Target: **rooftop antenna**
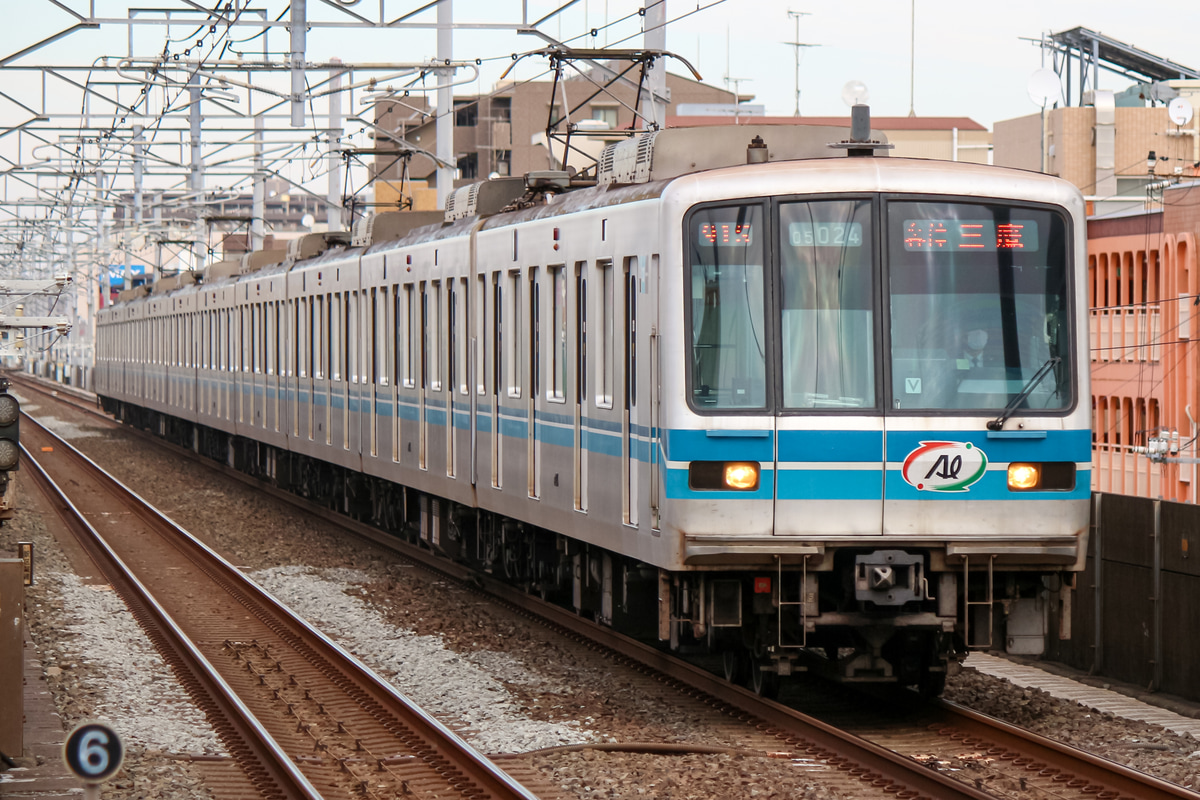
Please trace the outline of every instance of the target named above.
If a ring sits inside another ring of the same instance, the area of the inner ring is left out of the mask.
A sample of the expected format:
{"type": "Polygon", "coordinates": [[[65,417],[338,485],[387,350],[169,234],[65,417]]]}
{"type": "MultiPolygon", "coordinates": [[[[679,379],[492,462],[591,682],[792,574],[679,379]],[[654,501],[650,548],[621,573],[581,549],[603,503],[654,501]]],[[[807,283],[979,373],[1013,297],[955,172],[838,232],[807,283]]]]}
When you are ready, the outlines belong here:
{"type": "Polygon", "coordinates": [[[1056,105],[1061,96],[1061,88],[1058,76],[1052,69],[1041,67],[1030,76],[1027,86],[1027,90],[1031,100],[1041,108],[1041,160],[1040,171],[1046,172],[1048,168],[1045,143],[1046,133],[1046,125],[1045,116],[1047,104],[1052,102],[1056,105]]]}
{"type": "Polygon", "coordinates": [[[1171,121],[1178,126],[1182,127],[1190,122],[1193,116],[1193,108],[1190,102],[1182,96],[1178,96],[1171,100],[1168,106],[1168,115],[1171,121]]]}
{"type": "Polygon", "coordinates": [[[915,106],[914,102],[915,92],[915,0],[911,0],[910,7],[910,106],[909,117],[915,117],[915,106]]]}
{"type": "Polygon", "coordinates": [[[799,25],[801,17],[811,15],[809,12],[799,12],[788,10],[787,13],[790,18],[794,18],[796,22],[796,40],[784,43],[794,47],[795,53],[795,103],[796,101],[794,116],[800,116],[800,78],[799,73],[801,48],[817,46],[817,45],[800,42],[799,35],[799,25]]]}

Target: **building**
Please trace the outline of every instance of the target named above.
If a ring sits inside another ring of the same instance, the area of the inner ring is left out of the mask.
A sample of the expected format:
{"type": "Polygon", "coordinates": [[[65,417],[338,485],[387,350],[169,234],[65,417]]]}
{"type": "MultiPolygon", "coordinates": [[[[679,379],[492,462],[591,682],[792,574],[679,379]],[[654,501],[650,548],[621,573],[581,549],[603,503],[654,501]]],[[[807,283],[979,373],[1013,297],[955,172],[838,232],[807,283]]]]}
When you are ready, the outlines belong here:
{"type": "MultiPolygon", "coordinates": [[[[1166,105],[1149,106],[1138,92],[1093,91],[1084,94],[1084,106],[1049,108],[1046,112],[996,123],[994,135],[994,164],[1040,171],[1059,176],[1078,186],[1096,215],[1118,214],[1145,209],[1147,201],[1146,185],[1166,180],[1200,177],[1200,115],[1194,115],[1186,126],[1172,121],[1166,105]]],[[[1200,104],[1200,80],[1166,81],[1174,96],[1183,97],[1191,105],[1200,104]]]]}
{"type": "Polygon", "coordinates": [[[1094,460],[1093,486],[1096,490],[1196,503],[1197,499],[1197,422],[1200,415],[1200,268],[1197,258],[1197,243],[1200,238],[1200,182],[1185,182],[1162,190],[1160,205],[1149,211],[1089,220],[1088,284],[1091,323],[1094,460]]]}
{"type": "MultiPolygon", "coordinates": [[[[594,81],[578,76],[560,81],[552,99],[553,82],[547,81],[501,83],[490,94],[455,97],[454,153],[458,168],[457,187],[492,176],[518,176],[534,170],[563,169],[562,145],[546,142],[547,125],[567,118],[586,132],[574,137],[572,144],[597,155],[605,144],[626,137],[619,131],[633,127],[637,92],[636,84],[619,83],[602,92],[594,81]]],[[[411,201],[415,210],[436,210],[436,174],[433,160],[418,153],[408,160],[399,157],[395,143],[383,134],[377,134],[374,165],[375,205],[382,211],[411,201]]],[[[426,106],[409,102],[410,97],[401,101],[377,104],[376,128],[394,133],[416,147],[431,152],[436,151],[436,120],[426,106]]],[[[680,104],[735,104],[735,93],[667,72],[667,88],[671,98],[667,113],[669,118],[680,104]]],[[[566,162],[572,167],[587,160],[581,153],[566,162]]]]}
{"type": "MultiPolygon", "coordinates": [[[[888,142],[895,146],[890,152],[891,156],[936,159],[986,164],[991,163],[992,136],[984,126],[966,117],[890,117],[872,116],[871,127],[885,135],[888,142]]],[[[812,125],[850,127],[850,117],[778,117],[754,116],[742,120],[748,123],[774,125],[812,125]]],[[[667,127],[690,127],[704,125],[728,125],[734,121],[728,116],[678,116],[668,116],[667,127]]]]}

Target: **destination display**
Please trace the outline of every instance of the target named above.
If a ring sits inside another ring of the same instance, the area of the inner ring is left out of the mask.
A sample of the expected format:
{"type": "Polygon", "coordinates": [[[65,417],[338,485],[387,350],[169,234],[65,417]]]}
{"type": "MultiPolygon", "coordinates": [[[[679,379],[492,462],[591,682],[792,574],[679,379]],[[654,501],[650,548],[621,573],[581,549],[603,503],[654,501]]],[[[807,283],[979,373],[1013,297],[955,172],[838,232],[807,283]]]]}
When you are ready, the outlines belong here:
{"type": "Polygon", "coordinates": [[[905,219],[903,227],[903,242],[905,251],[933,251],[970,250],[984,252],[1011,250],[1037,251],[1039,245],[1038,226],[1035,220],[1013,220],[1001,223],[993,219],[974,220],[964,219],[905,219]]]}
{"type": "Polygon", "coordinates": [[[697,224],[698,236],[698,243],[703,246],[750,246],[754,244],[754,226],[749,223],[725,222],[702,222],[697,224]]]}
{"type": "Polygon", "coordinates": [[[789,241],[793,247],[859,247],[863,245],[862,224],[857,222],[797,222],[788,225],[789,241]]]}

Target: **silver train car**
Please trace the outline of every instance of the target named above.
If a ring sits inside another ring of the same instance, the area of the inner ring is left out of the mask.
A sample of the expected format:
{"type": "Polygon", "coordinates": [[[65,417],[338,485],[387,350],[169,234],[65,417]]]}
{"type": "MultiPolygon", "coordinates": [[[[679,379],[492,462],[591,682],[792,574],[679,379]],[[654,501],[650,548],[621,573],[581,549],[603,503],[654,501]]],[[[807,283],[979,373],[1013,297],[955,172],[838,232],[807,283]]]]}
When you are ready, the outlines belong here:
{"type": "Polygon", "coordinates": [[[608,147],[592,182],[547,172],[458,189],[444,214],[380,214],[346,234],[309,234],[284,253],[259,253],[126,294],[100,315],[94,383],[105,407],[118,417],[315,500],[559,600],[596,619],[676,650],[719,654],[728,676],[769,694],[795,670],[817,670],[845,681],[893,683],[936,695],[970,647],[1040,652],[1054,602],[1066,603],[1087,551],[1091,457],[1084,201],[1071,184],[1039,174],[976,165],[886,157],[874,140],[839,129],[738,126],[653,132],[608,147]]]}

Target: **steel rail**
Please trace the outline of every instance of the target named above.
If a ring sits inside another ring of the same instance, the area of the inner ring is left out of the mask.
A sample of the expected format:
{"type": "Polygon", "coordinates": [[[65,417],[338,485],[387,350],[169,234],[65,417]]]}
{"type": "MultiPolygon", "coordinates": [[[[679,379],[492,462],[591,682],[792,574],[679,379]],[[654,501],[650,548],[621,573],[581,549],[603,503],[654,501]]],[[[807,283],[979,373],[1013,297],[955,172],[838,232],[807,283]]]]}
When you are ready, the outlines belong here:
{"type": "Polygon", "coordinates": [[[1119,796],[1144,800],[1200,800],[1199,793],[1140,772],[1118,763],[1021,729],[1007,723],[946,700],[937,700],[930,707],[943,715],[945,726],[981,742],[986,746],[1003,748],[1007,754],[1032,759],[1026,768],[1056,771],[1056,779],[1068,784],[1071,780],[1085,780],[1097,789],[1085,793],[1099,797],[1112,797],[1115,791],[1119,796]]]}
{"type": "MultiPolygon", "coordinates": [[[[377,528],[348,518],[224,465],[211,461],[127,424],[124,428],[171,451],[192,457],[196,462],[346,529],[356,536],[398,554],[440,574],[476,587],[529,615],[542,619],[575,637],[588,639],[648,668],[663,673],[755,715],[767,723],[789,732],[806,725],[803,735],[824,751],[837,752],[842,742],[865,745],[874,771],[883,774],[890,764],[933,781],[911,787],[933,797],[994,797],[934,771],[917,761],[844,732],[793,709],[759,697],[712,674],[559,607],[554,606],[502,582],[407,543],[377,528]]],[[[1003,751],[1005,760],[1019,759],[1043,774],[1056,774],[1066,790],[1082,779],[1087,785],[1085,795],[1150,800],[1200,800],[1200,794],[1106,759],[1019,728],[948,701],[936,701],[929,708],[943,716],[939,723],[958,735],[1003,751]]],[[[81,392],[74,395],[82,403],[89,399],[81,392]]],[[[87,407],[83,409],[109,420],[107,416],[87,407]]],[[[27,384],[48,394],[36,381],[27,384]]],[[[900,775],[892,779],[902,784],[900,775]]]]}
{"type": "MultiPolygon", "coordinates": [[[[31,468],[35,483],[52,503],[60,518],[89,554],[113,587],[138,617],[149,618],[177,659],[227,722],[241,745],[225,741],[250,781],[255,771],[266,772],[282,797],[321,800],[321,796],[215,669],[84,516],[31,452],[22,443],[23,463],[31,468]],[[255,763],[246,763],[247,754],[255,763]]],[[[31,416],[21,413],[27,423],[45,431],[31,416]]]]}
{"type": "MultiPolygon", "coordinates": [[[[462,779],[473,784],[473,795],[510,800],[537,800],[533,794],[435,718],[430,715],[319,630],[315,629],[210,548],[161,514],[142,498],[69,444],[28,415],[24,415],[32,425],[56,442],[55,447],[77,464],[94,473],[106,490],[134,509],[134,513],[152,524],[165,526],[174,532],[176,545],[211,574],[216,573],[255,603],[267,608],[288,626],[303,635],[305,645],[343,674],[348,675],[386,708],[398,714],[408,728],[460,771],[462,779]]],[[[150,609],[156,622],[163,621],[175,647],[177,637],[182,643],[182,652],[205,684],[214,684],[226,703],[245,710],[254,727],[269,741],[267,748],[271,754],[278,753],[303,784],[303,793],[294,793],[289,786],[287,797],[320,798],[297,767],[237,698],[199,651],[149,594],[145,586],[125,570],[124,564],[58,488],[54,487],[58,500],[70,512],[72,528],[81,524],[103,550],[104,556],[120,573],[117,578],[130,584],[135,597],[150,609]]],[[[36,463],[32,454],[25,450],[27,461],[36,463]]],[[[37,471],[53,484],[39,464],[37,471]]]]}

